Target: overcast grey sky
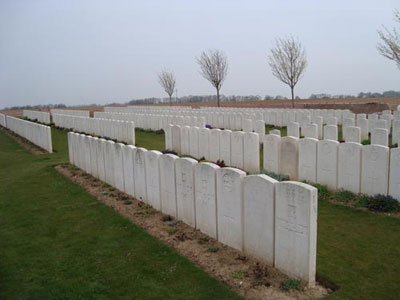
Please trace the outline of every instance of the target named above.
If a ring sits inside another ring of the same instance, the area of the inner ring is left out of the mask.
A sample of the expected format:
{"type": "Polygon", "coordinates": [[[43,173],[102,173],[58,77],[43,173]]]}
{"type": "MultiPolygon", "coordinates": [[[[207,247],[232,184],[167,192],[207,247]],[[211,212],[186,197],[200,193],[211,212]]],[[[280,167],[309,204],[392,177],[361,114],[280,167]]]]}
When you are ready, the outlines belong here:
{"type": "Polygon", "coordinates": [[[95,103],[124,102],[137,98],[165,96],[157,81],[157,72],[165,68],[173,71],[176,76],[179,95],[200,95],[216,93],[211,85],[201,77],[195,59],[203,50],[214,48],[222,50],[227,54],[229,62],[228,76],[222,88],[222,94],[229,95],[268,94],[290,96],[290,89],[273,77],[267,62],[268,49],[273,45],[275,38],[291,34],[298,38],[306,48],[309,64],[304,77],[298,84],[295,92],[301,97],[307,97],[312,93],[353,94],[364,91],[400,90],[400,71],[395,64],[379,55],[376,49],[378,38],[376,30],[383,24],[394,27],[393,10],[400,7],[399,0],[308,0],[243,1],[225,0],[179,1],[169,0],[159,1],[145,0],[141,1],[69,0],[62,1],[46,0],[0,0],[0,107],[31,104],[64,103],[68,105],[95,103]]]}

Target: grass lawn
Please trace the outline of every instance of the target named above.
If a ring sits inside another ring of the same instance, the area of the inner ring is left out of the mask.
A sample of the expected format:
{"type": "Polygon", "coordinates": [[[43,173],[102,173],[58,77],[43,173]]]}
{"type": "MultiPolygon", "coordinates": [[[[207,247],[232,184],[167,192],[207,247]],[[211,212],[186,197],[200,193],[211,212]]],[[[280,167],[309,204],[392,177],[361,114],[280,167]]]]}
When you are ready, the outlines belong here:
{"type": "MultiPolygon", "coordinates": [[[[57,173],[51,166],[67,159],[66,133],[53,128],[53,146],[56,152],[52,155],[32,156],[0,132],[0,291],[0,299],[238,299],[236,295],[171,250],[154,239],[57,173]]],[[[338,290],[326,298],[331,299],[400,299],[400,220],[354,209],[320,199],[319,203],[318,230],[317,274],[339,286],[338,290]]],[[[136,131],[137,144],[148,149],[164,150],[164,135],[136,131]]]]}
{"type": "Polygon", "coordinates": [[[1,131],[0,136],[0,299],[128,299],[241,299],[236,294],[166,246],[101,203],[53,169],[52,165],[67,160],[66,133],[53,129],[54,154],[35,156],[30,154],[1,131]]]}

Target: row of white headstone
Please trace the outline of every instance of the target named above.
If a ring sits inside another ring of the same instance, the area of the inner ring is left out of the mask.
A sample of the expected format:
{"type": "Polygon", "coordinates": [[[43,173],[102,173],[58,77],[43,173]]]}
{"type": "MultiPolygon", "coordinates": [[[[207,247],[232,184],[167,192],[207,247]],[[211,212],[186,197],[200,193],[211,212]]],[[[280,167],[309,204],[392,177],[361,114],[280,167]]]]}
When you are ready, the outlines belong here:
{"type": "Polygon", "coordinates": [[[4,127],[6,127],[6,115],[2,114],[0,114],[0,125],[4,127]]]}
{"type": "Polygon", "coordinates": [[[134,122],[128,121],[111,120],[105,119],[93,118],[67,115],[53,114],[53,121],[56,126],[69,129],[76,131],[108,138],[118,140],[116,141],[124,142],[128,144],[135,145],[135,126],[134,122]]]}
{"type": "Polygon", "coordinates": [[[287,175],[293,180],[306,181],[326,185],[331,189],[342,189],[358,193],[364,193],[370,195],[382,194],[389,195],[400,201],[400,148],[390,148],[380,145],[363,145],[352,142],[341,143],[331,140],[319,140],[311,138],[280,137],[272,134],[265,136],[263,144],[263,169],[273,172],[287,175]]]}
{"type": "Polygon", "coordinates": [[[199,109],[167,107],[151,107],[130,106],[126,107],[105,107],[103,111],[109,112],[151,114],[166,115],[193,116],[201,116],[206,118],[206,122],[213,127],[235,130],[239,130],[243,128],[238,125],[239,120],[250,119],[254,121],[259,120],[264,120],[266,124],[282,127],[287,125],[291,122],[297,122],[302,123],[303,117],[308,117],[313,118],[319,116],[325,119],[328,117],[336,117],[340,125],[343,119],[349,114],[350,118],[352,113],[348,110],[333,110],[311,109],[281,109],[259,108],[227,108],[203,107],[199,109]]]}
{"type": "Polygon", "coordinates": [[[90,117],[90,111],[88,110],[76,110],[58,109],[51,109],[50,111],[52,116],[55,114],[69,115],[73,116],[90,117]]]}
{"type": "Polygon", "coordinates": [[[50,113],[46,112],[35,111],[31,110],[23,110],[23,117],[27,118],[31,120],[36,120],[41,123],[47,124],[51,124],[50,115],[50,113]]]}
{"type": "Polygon", "coordinates": [[[205,159],[213,162],[224,161],[225,165],[235,167],[251,173],[259,172],[260,168],[260,139],[258,133],[237,131],[213,129],[174,125],[168,125],[165,134],[165,141],[166,149],[170,149],[181,155],[189,155],[197,159],[205,159]]]}
{"type": "MultiPolygon", "coordinates": [[[[354,142],[358,143],[369,138],[369,132],[371,133],[371,143],[374,144],[388,146],[389,144],[389,131],[385,128],[386,120],[378,120],[384,122],[377,122],[375,128],[369,131],[368,120],[363,119],[357,124],[362,127],[346,125],[342,127],[342,135],[345,142],[354,142]]],[[[299,123],[293,122],[288,125],[287,132],[287,136],[300,137],[300,129],[301,129],[301,136],[311,138],[321,139],[320,136],[320,129],[321,127],[314,123],[305,125],[301,128],[299,123]]],[[[323,139],[338,140],[338,126],[333,124],[323,125],[323,139]]],[[[392,144],[400,144],[400,119],[393,122],[392,133],[392,144]]],[[[274,133],[280,135],[280,130],[274,131],[274,133]]]]}
{"type": "Polygon", "coordinates": [[[10,116],[6,116],[6,127],[10,130],[50,153],[52,153],[52,147],[51,128],[48,126],[16,118],[10,116]]]}
{"type": "Polygon", "coordinates": [[[136,128],[141,128],[147,130],[151,130],[155,131],[160,130],[165,130],[166,126],[169,124],[184,126],[190,126],[205,127],[206,122],[204,117],[186,116],[185,117],[181,116],[164,115],[142,114],[114,113],[104,112],[95,112],[93,117],[100,118],[118,120],[122,120],[131,121],[135,122],[136,128]]]}
{"type": "Polygon", "coordinates": [[[208,162],[200,163],[190,158],[180,158],[174,155],[144,149],[70,132],[68,136],[69,159],[71,163],[122,191],[166,214],[174,217],[231,247],[251,254],[289,275],[303,280],[311,286],[315,284],[317,221],[317,191],[314,187],[298,182],[279,182],[265,175],[247,175],[243,171],[233,168],[223,168],[208,162]]]}

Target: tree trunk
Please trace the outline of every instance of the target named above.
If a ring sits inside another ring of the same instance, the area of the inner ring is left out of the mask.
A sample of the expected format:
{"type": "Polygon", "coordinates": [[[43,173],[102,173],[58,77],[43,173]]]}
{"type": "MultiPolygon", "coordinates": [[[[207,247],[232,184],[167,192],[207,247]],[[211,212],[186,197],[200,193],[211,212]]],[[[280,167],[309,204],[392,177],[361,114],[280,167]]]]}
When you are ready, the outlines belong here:
{"type": "Polygon", "coordinates": [[[169,98],[170,106],[172,106],[172,95],[169,95],[169,98]]]}
{"type": "Polygon", "coordinates": [[[291,87],[291,97],[292,95],[291,107],[294,108],[295,107],[294,104],[294,87],[291,87]]]}
{"type": "Polygon", "coordinates": [[[217,89],[217,106],[220,107],[220,100],[219,89],[217,89]]]}

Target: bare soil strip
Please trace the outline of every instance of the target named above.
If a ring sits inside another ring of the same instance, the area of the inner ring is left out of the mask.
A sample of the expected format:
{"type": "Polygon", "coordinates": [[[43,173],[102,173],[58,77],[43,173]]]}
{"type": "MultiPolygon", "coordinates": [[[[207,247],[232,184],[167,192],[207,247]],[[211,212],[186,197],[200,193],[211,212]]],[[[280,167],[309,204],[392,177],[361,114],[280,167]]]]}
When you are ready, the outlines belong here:
{"type": "Polygon", "coordinates": [[[37,146],[26,139],[18,135],[4,127],[0,126],[0,130],[1,130],[9,136],[19,144],[27,150],[32,154],[34,155],[49,154],[47,151],[37,146]]]}
{"type": "Polygon", "coordinates": [[[248,299],[301,299],[322,297],[333,291],[317,283],[316,288],[309,288],[305,287],[301,290],[283,291],[280,287],[281,282],[289,278],[276,269],[266,265],[252,257],[246,256],[241,252],[224,245],[187,225],[155,210],[149,206],[124,193],[108,185],[70,164],[65,164],[54,167],[61,173],[74,182],[78,184],[101,202],[109,206],[159,240],[175,249],[212,276],[218,279],[240,294],[248,299]]]}

